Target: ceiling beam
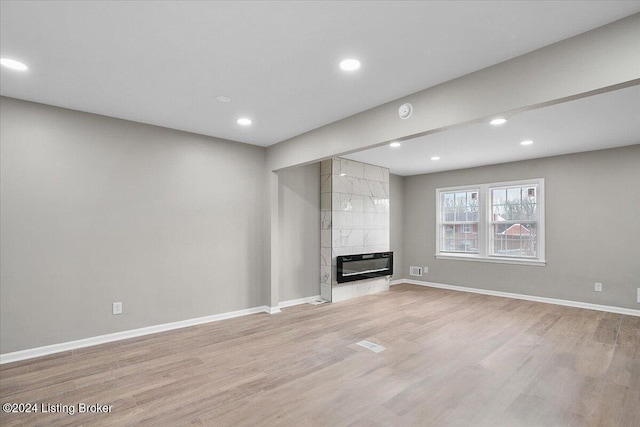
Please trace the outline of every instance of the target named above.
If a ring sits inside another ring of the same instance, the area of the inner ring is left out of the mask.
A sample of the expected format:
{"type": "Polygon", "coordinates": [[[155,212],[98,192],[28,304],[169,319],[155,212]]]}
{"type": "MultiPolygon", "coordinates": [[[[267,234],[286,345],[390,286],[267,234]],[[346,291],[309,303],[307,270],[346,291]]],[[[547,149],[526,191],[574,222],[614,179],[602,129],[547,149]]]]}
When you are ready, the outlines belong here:
{"type": "MultiPolygon", "coordinates": [[[[566,101],[640,83],[640,12],[609,24],[495,65],[362,112],[271,146],[267,150],[267,162],[271,171],[308,163],[385,144],[391,141],[406,139],[444,130],[456,126],[487,119],[495,115],[522,111],[566,101]],[[413,105],[413,114],[406,121],[399,118],[398,107],[407,101],[413,105]]],[[[403,78],[399,69],[398,78],[403,78]]]]}

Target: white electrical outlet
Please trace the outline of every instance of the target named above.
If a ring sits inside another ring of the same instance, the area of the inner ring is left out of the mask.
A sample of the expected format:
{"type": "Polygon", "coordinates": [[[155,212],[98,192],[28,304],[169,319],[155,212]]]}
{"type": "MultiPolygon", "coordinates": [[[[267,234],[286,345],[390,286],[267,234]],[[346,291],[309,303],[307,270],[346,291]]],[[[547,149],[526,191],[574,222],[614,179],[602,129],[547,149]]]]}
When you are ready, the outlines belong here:
{"type": "Polygon", "coordinates": [[[424,268],[423,266],[423,273],[427,274],[429,269],[428,268],[426,265],[424,268]]]}
{"type": "Polygon", "coordinates": [[[603,284],[598,282],[595,282],[595,286],[594,290],[597,292],[602,292],[603,290],[603,284]]]}
{"type": "Polygon", "coordinates": [[[637,288],[637,302],[640,303],[640,288],[637,288]]]}
{"type": "Polygon", "coordinates": [[[114,302],[112,305],[112,313],[113,315],[122,314],[123,310],[123,306],[122,302],[114,302]]]}

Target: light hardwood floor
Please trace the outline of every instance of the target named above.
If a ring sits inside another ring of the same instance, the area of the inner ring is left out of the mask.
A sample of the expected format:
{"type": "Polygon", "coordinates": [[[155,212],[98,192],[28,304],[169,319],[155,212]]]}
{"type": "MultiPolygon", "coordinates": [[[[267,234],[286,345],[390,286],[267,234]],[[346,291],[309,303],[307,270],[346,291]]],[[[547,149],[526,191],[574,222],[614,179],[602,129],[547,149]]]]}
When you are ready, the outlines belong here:
{"type": "Polygon", "coordinates": [[[388,292],[334,304],[295,306],[277,315],[258,314],[4,365],[0,368],[0,401],[75,405],[79,403],[113,405],[110,414],[0,414],[0,425],[91,425],[322,426],[640,426],[640,318],[582,309],[400,284],[388,292]],[[386,350],[377,354],[355,344],[364,339],[386,346],[386,350]]]}

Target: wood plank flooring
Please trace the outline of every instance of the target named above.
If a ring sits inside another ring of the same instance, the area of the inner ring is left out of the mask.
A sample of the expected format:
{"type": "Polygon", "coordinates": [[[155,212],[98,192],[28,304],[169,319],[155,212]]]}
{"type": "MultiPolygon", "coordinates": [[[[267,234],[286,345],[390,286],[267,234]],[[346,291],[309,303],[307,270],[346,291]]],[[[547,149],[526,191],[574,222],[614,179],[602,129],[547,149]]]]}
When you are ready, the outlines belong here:
{"type": "Polygon", "coordinates": [[[92,426],[125,425],[178,426],[182,425],[235,426],[640,426],[640,318],[581,309],[409,285],[397,285],[387,292],[335,304],[295,306],[275,315],[259,314],[162,333],[0,366],[0,395],[3,402],[73,405],[76,413],[0,414],[0,425],[92,426]],[[77,413],[80,403],[112,405],[110,414],[77,413]],[[365,339],[387,347],[377,354],[355,344],[365,339]]]}

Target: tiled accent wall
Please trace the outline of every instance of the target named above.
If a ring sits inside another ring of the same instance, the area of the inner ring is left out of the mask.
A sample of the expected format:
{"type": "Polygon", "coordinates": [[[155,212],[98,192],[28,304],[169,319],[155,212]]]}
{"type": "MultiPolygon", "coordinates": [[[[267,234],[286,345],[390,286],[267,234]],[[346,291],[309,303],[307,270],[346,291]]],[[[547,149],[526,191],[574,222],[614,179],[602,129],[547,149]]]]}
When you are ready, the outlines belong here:
{"type": "Polygon", "coordinates": [[[321,211],[321,254],[320,279],[321,297],[326,300],[332,301],[332,265],[336,265],[332,260],[332,220],[332,159],[321,162],[321,178],[320,182],[321,188],[321,201],[320,205],[321,211]]]}
{"type": "Polygon", "coordinates": [[[387,278],[370,279],[343,284],[336,284],[336,257],[342,255],[389,251],[389,169],[344,159],[337,158],[321,162],[321,293],[324,298],[335,302],[367,294],[388,290],[389,282],[387,278]]]}

